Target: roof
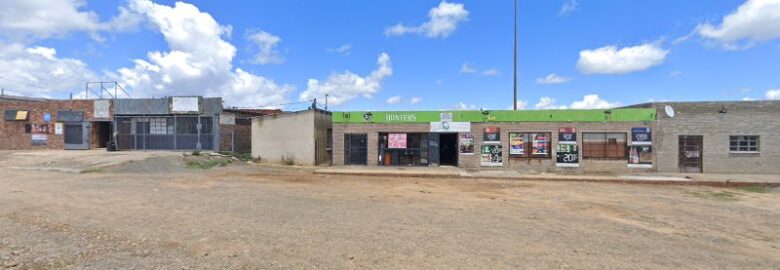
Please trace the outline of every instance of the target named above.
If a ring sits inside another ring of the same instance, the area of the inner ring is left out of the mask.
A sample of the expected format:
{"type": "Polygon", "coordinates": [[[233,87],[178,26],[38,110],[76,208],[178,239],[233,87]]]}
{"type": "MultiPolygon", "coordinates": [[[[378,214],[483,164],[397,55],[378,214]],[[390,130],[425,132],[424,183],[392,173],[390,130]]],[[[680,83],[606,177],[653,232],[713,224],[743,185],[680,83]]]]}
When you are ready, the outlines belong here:
{"type": "Polygon", "coordinates": [[[283,111],[279,109],[246,109],[230,108],[226,108],[222,110],[225,112],[240,113],[249,114],[253,116],[257,116],[270,115],[283,113],[283,111]]]}
{"type": "Polygon", "coordinates": [[[621,108],[617,109],[560,110],[521,110],[517,111],[509,110],[461,111],[372,111],[333,112],[333,122],[357,124],[362,123],[384,123],[388,124],[399,123],[421,123],[440,122],[446,117],[452,122],[640,122],[655,121],[657,111],[653,108],[621,108]]]}

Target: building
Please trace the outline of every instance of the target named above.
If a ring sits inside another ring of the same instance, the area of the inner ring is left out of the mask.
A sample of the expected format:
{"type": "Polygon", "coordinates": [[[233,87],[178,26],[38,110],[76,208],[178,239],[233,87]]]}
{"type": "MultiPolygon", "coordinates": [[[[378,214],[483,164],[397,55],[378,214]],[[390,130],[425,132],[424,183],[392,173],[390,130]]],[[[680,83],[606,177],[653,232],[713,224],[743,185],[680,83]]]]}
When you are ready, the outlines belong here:
{"type": "Polygon", "coordinates": [[[243,153],[251,153],[251,118],[260,116],[278,114],[283,112],[279,109],[249,109],[225,108],[220,116],[220,131],[221,137],[220,152],[243,153]]]}
{"type": "Polygon", "coordinates": [[[468,168],[498,168],[537,172],[639,172],[654,171],[657,161],[653,149],[655,142],[651,132],[655,129],[656,110],[651,108],[626,108],[603,110],[473,111],[335,112],[333,116],[333,165],[391,166],[454,166],[468,168]]]}
{"type": "Polygon", "coordinates": [[[302,165],[329,165],[331,160],[331,147],[332,121],[330,112],[318,109],[308,109],[310,110],[267,115],[252,118],[252,156],[263,162],[302,165]]]}
{"type": "Polygon", "coordinates": [[[658,172],[709,173],[772,174],[780,174],[780,120],[780,101],[724,101],[720,102],[661,102],[633,105],[632,108],[651,108],[657,113],[654,150],[658,157],[657,168],[658,172]]]}

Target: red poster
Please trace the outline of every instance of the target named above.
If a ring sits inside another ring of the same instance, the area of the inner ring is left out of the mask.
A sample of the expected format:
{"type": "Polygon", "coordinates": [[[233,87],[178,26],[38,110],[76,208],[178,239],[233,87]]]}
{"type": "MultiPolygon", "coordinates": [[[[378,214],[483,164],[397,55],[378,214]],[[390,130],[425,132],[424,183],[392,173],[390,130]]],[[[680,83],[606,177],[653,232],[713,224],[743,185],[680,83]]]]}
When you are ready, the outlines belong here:
{"type": "Polygon", "coordinates": [[[394,134],[390,133],[392,134],[388,134],[388,148],[393,149],[403,149],[407,148],[407,134],[403,133],[399,134],[394,134]]]}

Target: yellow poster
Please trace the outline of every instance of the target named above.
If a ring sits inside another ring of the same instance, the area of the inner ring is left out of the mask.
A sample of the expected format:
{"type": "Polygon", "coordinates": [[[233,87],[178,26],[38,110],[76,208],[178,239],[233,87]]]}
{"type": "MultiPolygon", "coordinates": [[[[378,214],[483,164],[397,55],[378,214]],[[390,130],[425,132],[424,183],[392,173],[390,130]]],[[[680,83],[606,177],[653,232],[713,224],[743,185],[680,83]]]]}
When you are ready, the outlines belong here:
{"type": "Polygon", "coordinates": [[[15,120],[27,120],[28,116],[28,111],[17,111],[15,120]]]}

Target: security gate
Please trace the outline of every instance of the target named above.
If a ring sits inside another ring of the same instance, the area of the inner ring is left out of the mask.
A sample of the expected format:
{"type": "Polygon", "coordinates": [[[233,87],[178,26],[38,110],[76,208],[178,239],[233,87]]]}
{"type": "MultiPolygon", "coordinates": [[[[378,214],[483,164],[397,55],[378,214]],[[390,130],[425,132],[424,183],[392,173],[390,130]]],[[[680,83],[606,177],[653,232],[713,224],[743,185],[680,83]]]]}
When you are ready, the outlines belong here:
{"type": "Polygon", "coordinates": [[[679,142],[678,165],[681,173],[703,173],[703,160],[702,156],[703,140],[703,136],[697,136],[679,135],[679,142]]]}
{"type": "Polygon", "coordinates": [[[344,152],[345,150],[344,161],[345,165],[367,165],[367,134],[344,134],[344,152]]]}
{"type": "Polygon", "coordinates": [[[85,150],[89,149],[89,138],[90,122],[67,122],[63,124],[64,134],[64,150],[85,150]]]}

